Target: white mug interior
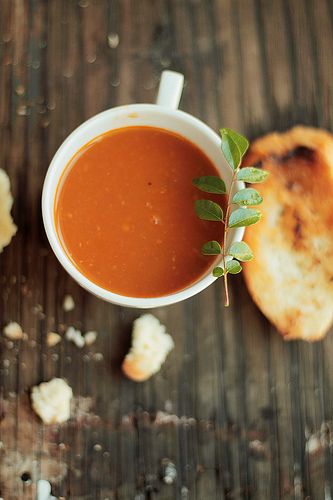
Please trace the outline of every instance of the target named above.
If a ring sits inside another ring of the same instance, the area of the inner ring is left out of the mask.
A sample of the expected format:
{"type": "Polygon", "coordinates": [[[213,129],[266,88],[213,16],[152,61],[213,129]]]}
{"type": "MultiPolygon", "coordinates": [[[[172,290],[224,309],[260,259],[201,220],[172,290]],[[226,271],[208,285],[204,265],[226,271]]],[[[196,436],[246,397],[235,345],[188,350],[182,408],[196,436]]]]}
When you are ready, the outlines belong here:
{"type": "MultiPolygon", "coordinates": [[[[58,184],[63,173],[73,156],[86,144],[100,135],[114,129],[133,126],[149,126],[162,128],[177,133],[192,142],[202,150],[216,167],[228,188],[232,178],[232,171],[222,155],[220,137],[204,123],[191,115],[173,108],[178,105],[179,97],[175,99],[177,92],[169,92],[171,106],[167,106],[168,98],[160,91],[158,100],[159,104],[135,104],[117,107],[103,112],[89,119],[70,134],[57,151],[48,169],[44,184],[42,196],[42,210],[44,225],[49,242],[56,256],[64,268],[79,284],[90,292],[102,299],[112,303],[128,307],[145,308],[153,308],[172,304],[188,298],[200,292],[216,280],[210,271],[191,285],[177,292],[159,297],[147,298],[123,296],[112,292],[96,284],[79,271],[67,255],[58,237],[54,215],[54,204],[58,184]]],[[[241,241],[244,233],[244,228],[229,229],[228,236],[228,245],[235,241],[241,241]]],[[[243,183],[239,182],[235,184],[235,191],[243,187],[243,183]]]]}

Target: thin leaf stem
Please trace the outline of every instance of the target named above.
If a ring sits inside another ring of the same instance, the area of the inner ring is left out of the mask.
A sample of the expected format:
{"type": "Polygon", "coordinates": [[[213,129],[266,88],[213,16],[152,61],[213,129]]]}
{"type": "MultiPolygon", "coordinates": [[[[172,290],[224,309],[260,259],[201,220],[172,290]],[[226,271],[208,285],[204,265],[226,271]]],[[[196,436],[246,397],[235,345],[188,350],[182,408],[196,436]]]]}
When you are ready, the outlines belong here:
{"type": "Polygon", "coordinates": [[[223,246],[223,256],[222,254],[223,259],[224,277],[225,299],[224,305],[227,307],[229,306],[229,299],[228,282],[226,264],[226,248],[228,229],[229,229],[228,225],[231,207],[232,202],[231,201],[234,185],[236,181],[238,172],[240,165],[233,172],[233,174],[228,195],[227,201],[227,205],[224,222],[223,246]]]}

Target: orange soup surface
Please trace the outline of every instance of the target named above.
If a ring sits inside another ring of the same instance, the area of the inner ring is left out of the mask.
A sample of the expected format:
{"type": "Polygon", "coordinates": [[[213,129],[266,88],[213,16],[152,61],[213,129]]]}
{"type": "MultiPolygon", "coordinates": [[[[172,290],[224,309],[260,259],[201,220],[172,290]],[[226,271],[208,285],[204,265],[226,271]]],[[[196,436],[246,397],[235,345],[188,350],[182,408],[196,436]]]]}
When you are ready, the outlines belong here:
{"type": "Polygon", "coordinates": [[[194,203],[196,199],[209,198],[220,203],[224,200],[219,196],[205,194],[192,185],[192,179],[204,175],[218,175],[216,168],[204,153],[192,143],[176,134],[160,128],[137,126],[114,130],[100,136],[84,146],[72,159],[66,168],[58,187],[55,205],[55,218],[59,237],[67,254],[81,273],[99,286],[118,294],[135,297],[155,297],[167,295],[184,289],[198,280],[207,272],[216,258],[201,255],[201,247],[206,241],[220,239],[222,232],[222,223],[199,220],[195,214],[194,203]]]}

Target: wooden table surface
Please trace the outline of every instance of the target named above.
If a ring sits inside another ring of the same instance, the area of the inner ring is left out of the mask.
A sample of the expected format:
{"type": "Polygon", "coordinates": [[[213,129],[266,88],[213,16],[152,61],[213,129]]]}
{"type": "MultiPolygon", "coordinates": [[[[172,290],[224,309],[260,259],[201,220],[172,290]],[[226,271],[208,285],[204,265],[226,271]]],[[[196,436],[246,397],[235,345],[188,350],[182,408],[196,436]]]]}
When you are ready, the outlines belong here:
{"type": "Polygon", "coordinates": [[[227,125],[254,138],[265,132],[301,123],[333,129],[333,4],[331,0],[0,0],[0,166],[9,173],[15,198],[13,215],[20,230],[0,258],[0,324],[18,320],[28,337],[16,343],[1,338],[1,395],[0,496],[6,500],[36,498],[36,481],[41,478],[51,482],[53,496],[69,499],[150,500],[182,499],[331,499],[333,495],[333,334],[320,343],[284,342],[260,313],[248,295],[241,276],[232,279],[231,308],[224,309],[220,282],[186,302],[153,311],[173,335],[176,346],[161,371],[147,382],[138,385],[122,377],[119,366],[130,342],[131,323],[141,312],[106,304],[85,292],[66,274],[51,252],[42,227],[40,206],[41,188],[49,161],[65,137],[80,123],[96,113],[119,104],[154,101],[161,71],[166,68],[183,71],[187,81],[180,107],[204,120],[214,129],[227,125]],[[75,393],[73,417],[66,425],[42,426],[29,407],[29,389],[35,384],[56,376],[67,378],[75,393]],[[99,332],[97,342],[81,350],[66,340],[52,348],[45,345],[48,330],[63,332],[67,325],[99,332]],[[77,307],[66,313],[61,304],[66,293],[73,295],[77,307]],[[165,475],[174,463],[178,475],[172,484],[165,483],[165,475]]]}

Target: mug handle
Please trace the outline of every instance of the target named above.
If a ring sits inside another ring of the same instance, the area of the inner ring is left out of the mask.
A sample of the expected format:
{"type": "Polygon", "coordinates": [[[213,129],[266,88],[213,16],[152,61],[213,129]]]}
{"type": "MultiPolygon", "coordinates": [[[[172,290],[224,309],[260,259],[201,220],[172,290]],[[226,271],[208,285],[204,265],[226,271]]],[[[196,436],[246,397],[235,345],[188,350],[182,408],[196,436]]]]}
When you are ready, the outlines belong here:
{"type": "Polygon", "coordinates": [[[178,108],[184,84],[184,75],[180,73],[168,70],[162,72],[156,103],[157,105],[165,107],[176,110],[178,108]]]}

